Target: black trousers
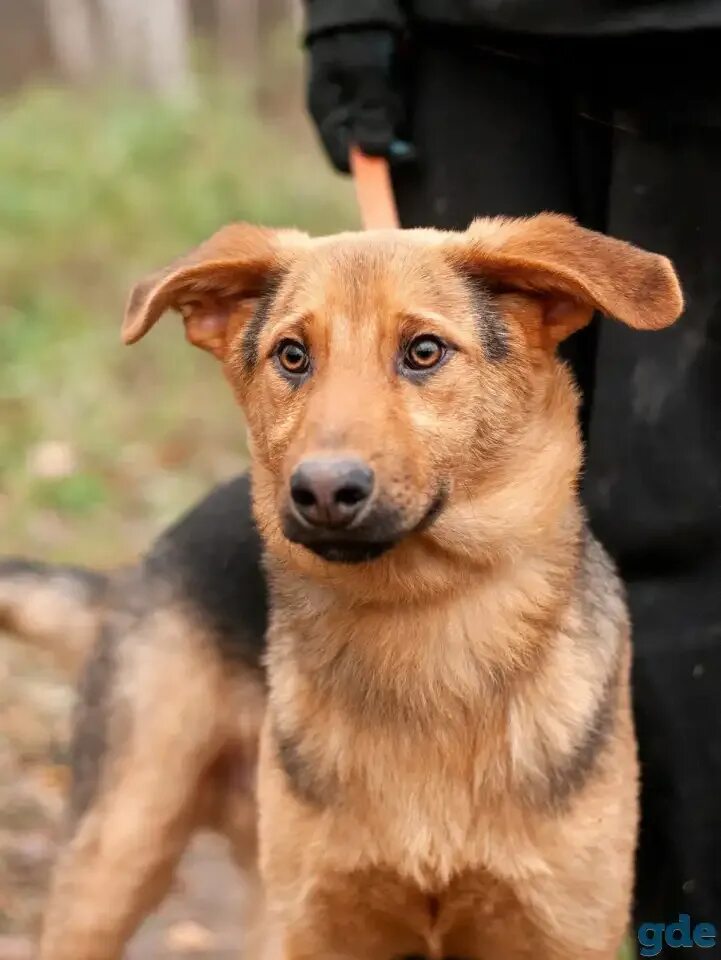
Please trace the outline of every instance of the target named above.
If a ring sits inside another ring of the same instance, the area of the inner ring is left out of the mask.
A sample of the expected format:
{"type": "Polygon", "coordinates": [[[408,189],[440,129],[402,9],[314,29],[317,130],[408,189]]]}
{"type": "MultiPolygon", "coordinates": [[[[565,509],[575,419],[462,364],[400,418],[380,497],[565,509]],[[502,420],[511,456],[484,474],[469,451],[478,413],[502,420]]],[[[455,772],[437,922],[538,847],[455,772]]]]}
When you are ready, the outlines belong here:
{"type": "MultiPolygon", "coordinates": [[[[510,40],[506,38],[436,32],[413,37],[410,91],[412,136],[420,151],[419,165],[394,172],[395,187],[403,226],[464,227],[474,215],[526,215],[549,209],[570,214],[583,223],[671,257],[682,278],[687,305],[682,321],[664,333],[637,333],[611,321],[598,321],[567,343],[567,353],[584,393],[583,426],[587,444],[584,496],[595,532],[614,555],[627,584],[634,627],[634,697],[642,770],[642,824],[637,876],[636,922],[671,922],[688,912],[693,923],[714,922],[721,933],[721,126],[715,114],[721,98],[708,83],[685,82],[671,40],[640,55],[634,47],[510,40]]],[[[683,951],[684,956],[721,957],[721,947],[683,951]]]]}

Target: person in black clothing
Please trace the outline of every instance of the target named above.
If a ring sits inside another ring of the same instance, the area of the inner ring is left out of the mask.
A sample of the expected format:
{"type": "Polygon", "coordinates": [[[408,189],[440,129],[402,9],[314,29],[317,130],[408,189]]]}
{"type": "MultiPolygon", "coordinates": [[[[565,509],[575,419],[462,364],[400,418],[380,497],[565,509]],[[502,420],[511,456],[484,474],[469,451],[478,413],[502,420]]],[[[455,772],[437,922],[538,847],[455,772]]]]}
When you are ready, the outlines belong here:
{"type": "MultiPolygon", "coordinates": [[[[671,257],[680,273],[688,306],[678,325],[649,339],[618,324],[595,323],[568,342],[567,355],[583,392],[582,426],[587,445],[584,496],[595,532],[615,557],[627,584],[634,626],[634,696],[642,770],[642,820],[637,874],[636,922],[671,922],[688,912],[692,923],[714,922],[721,934],[721,259],[721,78],[714,55],[721,50],[721,0],[355,0],[306,0],[306,38],[309,60],[309,108],[329,157],[339,170],[347,171],[349,143],[390,159],[402,225],[463,228],[477,215],[531,215],[547,209],[571,214],[583,224],[671,257]]],[[[721,955],[721,945],[688,955],[721,955]]]]}

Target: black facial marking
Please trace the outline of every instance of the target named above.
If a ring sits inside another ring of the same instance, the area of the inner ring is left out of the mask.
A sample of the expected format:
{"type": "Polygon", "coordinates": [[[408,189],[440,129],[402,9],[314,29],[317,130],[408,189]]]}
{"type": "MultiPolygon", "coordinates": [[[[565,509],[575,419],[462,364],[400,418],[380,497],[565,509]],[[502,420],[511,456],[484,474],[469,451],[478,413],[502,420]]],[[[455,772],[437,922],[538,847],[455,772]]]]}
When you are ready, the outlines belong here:
{"type": "Polygon", "coordinates": [[[284,277],[283,273],[277,273],[268,278],[259,299],[253,316],[247,326],[243,337],[242,352],[244,362],[247,367],[252,368],[258,362],[258,341],[263,328],[267,320],[276,295],[284,277]]]}
{"type": "Polygon", "coordinates": [[[467,282],[473,302],[476,319],[477,330],[487,358],[490,362],[500,362],[507,359],[509,353],[508,334],[505,324],[493,301],[488,287],[483,278],[473,275],[468,275],[467,282]]]}
{"type": "Polygon", "coordinates": [[[304,753],[297,738],[291,734],[281,732],[276,725],[275,737],[278,761],[286,776],[291,789],[295,796],[304,802],[317,808],[326,807],[333,801],[334,787],[314,766],[304,753]]]}
{"type": "Polygon", "coordinates": [[[337,541],[327,543],[319,542],[306,545],[310,550],[329,562],[351,564],[357,564],[369,562],[381,556],[394,546],[393,542],[365,542],[337,541]]]}

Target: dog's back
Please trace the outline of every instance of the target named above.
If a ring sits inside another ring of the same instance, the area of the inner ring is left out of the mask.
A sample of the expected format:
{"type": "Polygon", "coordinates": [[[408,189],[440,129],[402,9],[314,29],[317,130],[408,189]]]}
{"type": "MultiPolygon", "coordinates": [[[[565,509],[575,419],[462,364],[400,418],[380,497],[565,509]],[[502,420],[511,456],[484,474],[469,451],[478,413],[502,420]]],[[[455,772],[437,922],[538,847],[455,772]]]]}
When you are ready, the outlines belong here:
{"type": "Polygon", "coordinates": [[[260,540],[252,514],[249,476],[244,474],[213,489],[210,494],[185,514],[158,539],[143,562],[142,568],[149,584],[176,590],[179,603],[186,604],[189,616],[198,618],[216,639],[221,655],[258,668],[264,647],[267,618],[267,593],[262,561],[260,540]]]}
{"type": "Polygon", "coordinates": [[[154,542],[146,556],[132,569],[105,573],[66,565],[57,565],[16,558],[0,559],[0,626],[21,639],[51,651],[62,664],[74,671],[84,662],[110,609],[132,605],[135,609],[153,602],[158,595],[183,607],[190,618],[203,623],[216,640],[220,655],[258,668],[263,650],[267,615],[267,593],[261,555],[261,545],[252,514],[249,478],[245,473],[213,488],[210,493],[186,512],[154,542]],[[130,577],[134,583],[133,595],[125,587],[130,577]]]}

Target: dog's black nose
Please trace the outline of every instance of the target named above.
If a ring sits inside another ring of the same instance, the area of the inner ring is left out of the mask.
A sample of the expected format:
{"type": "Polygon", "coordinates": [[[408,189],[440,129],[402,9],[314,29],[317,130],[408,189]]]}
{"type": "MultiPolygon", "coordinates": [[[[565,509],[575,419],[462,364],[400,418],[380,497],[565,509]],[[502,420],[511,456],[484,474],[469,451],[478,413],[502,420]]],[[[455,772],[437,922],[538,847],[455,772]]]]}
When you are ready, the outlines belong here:
{"type": "Polygon", "coordinates": [[[371,468],[361,460],[328,458],[302,461],[290,477],[290,493],[296,512],[310,525],[332,528],[347,526],[359,515],[371,496],[374,484],[374,474],[371,468]]]}

